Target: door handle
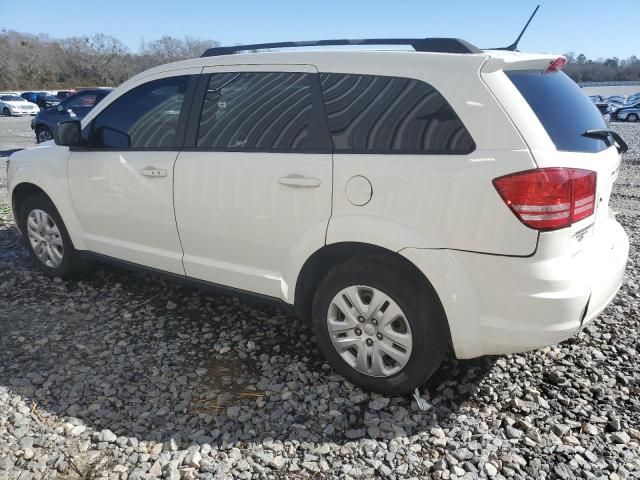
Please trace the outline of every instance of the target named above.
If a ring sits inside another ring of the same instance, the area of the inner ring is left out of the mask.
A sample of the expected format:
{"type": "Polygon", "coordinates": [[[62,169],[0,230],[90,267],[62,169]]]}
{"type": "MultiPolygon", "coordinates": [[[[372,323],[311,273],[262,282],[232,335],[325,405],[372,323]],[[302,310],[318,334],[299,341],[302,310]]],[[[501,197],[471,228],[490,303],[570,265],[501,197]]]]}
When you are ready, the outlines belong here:
{"type": "Polygon", "coordinates": [[[140,174],[145,176],[158,177],[166,177],[168,172],[164,169],[157,168],[152,166],[148,166],[140,170],[139,171],[140,174]]]}
{"type": "Polygon", "coordinates": [[[278,179],[279,183],[286,186],[308,188],[312,188],[319,187],[321,183],[320,179],[313,177],[309,177],[297,174],[292,174],[285,176],[278,179]]]}

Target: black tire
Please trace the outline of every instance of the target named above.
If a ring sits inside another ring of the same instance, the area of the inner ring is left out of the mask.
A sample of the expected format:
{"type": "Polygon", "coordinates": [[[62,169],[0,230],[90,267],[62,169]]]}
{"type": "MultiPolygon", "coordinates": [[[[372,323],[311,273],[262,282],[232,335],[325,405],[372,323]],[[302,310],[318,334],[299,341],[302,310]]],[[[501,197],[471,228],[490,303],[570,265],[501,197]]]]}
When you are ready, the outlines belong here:
{"type": "Polygon", "coordinates": [[[424,383],[438,369],[449,349],[450,337],[446,318],[439,300],[430,285],[407,268],[400,267],[393,261],[383,256],[374,256],[366,258],[350,260],[332,269],[320,283],[314,297],[312,308],[312,326],[321,352],[337,372],[354,384],[364,389],[387,395],[399,395],[410,392],[424,383]],[[333,345],[327,325],[328,312],[333,298],[343,289],[352,285],[365,285],[380,290],[393,299],[402,310],[410,326],[413,344],[410,357],[403,369],[391,376],[376,377],[361,373],[342,358],[333,345]]]}
{"type": "Polygon", "coordinates": [[[37,143],[40,143],[53,139],[53,135],[49,128],[45,126],[37,126],[35,130],[35,132],[37,143]],[[50,137],[48,138],[40,138],[44,135],[48,135],[50,137]]]}
{"type": "Polygon", "coordinates": [[[11,116],[11,112],[8,107],[4,107],[3,112],[4,115],[7,116],[11,116]]]}
{"type": "Polygon", "coordinates": [[[19,209],[19,225],[28,249],[34,263],[38,268],[46,274],[52,277],[68,278],[78,273],[85,271],[90,264],[80,258],[72,243],[65,225],[57,210],[49,198],[43,194],[35,194],[25,199],[19,209]],[[29,237],[27,224],[30,213],[35,210],[42,210],[51,218],[57,227],[59,232],[63,247],[62,260],[60,264],[54,267],[47,265],[40,259],[36,253],[29,237]]]}
{"type": "Polygon", "coordinates": [[[632,113],[627,116],[627,121],[632,122],[637,122],[639,118],[637,114],[632,113]]]}

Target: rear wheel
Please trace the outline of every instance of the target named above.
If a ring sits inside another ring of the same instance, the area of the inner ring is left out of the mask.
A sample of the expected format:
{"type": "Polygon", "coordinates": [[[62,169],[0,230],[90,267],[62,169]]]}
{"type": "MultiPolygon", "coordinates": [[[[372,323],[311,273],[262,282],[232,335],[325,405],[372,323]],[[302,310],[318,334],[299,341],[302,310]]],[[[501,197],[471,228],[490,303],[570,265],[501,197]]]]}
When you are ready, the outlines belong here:
{"type": "Polygon", "coordinates": [[[41,143],[53,139],[53,135],[49,129],[47,127],[43,126],[38,126],[35,131],[37,142],[37,143],[41,143]]]}
{"type": "Polygon", "coordinates": [[[632,122],[637,122],[639,118],[638,114],[632,113],[627,116],[627,121],[632,122]]]}
{"type": "Polygon", "coordinates": [[[364,389],[390,395],[404,394],[423,384],[440,365],[449,345],[446,331],[443,327],[445,319],[435,295],[400,269],[395,268],[385,257],[373,257],[366,260],[352,260],[334,268],[320,283],[313,302],[312,321],[319,348],[336,371],[353,383],[364,389]]]}
{"type": "Polygon", "coordinates": [[[8,107],[4,107],[3,110],[3,114],[6,116],[11,116],[11,112],[8,107]]]}
{"type": "Polygon", "coordinates": [[[80,259],[72,243],[65,226],[57,210],[48,197],[43,194],[35,194],[26,199],[20,209],[20,222],[21,230],[27,242],[27,247],[36,266],[49,276],[66,278],[86,268],[87,264],[80,259]]]}

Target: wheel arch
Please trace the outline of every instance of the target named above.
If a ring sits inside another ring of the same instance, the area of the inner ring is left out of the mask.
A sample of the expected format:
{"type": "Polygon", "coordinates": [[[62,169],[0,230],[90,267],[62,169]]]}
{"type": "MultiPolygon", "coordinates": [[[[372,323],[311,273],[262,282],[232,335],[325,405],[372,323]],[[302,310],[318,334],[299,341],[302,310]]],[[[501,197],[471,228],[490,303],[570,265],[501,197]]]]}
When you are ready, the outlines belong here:
{"type": "Polygon", "coordinates": [[[374,257],[378,261],[382,260],[390,268],[398,270],[402,273],[409,275],[412,280],[424,286],[435,299],[445,324],[448,341],[451,342],[451,336],[447,317],[444,308],[437,292],[428,278],[416,265],[403,255],[383,247],[371,244],[359,242],[340,242],[326,245],[319,249],[310,256],[303,265],[298,275],[295,288],[294,307],[297,316],[306,323],[310,324],[312,300],[318,284],[331,269],[337,265],[351,259],[360,258],[364,259],[374,257]]]}
{"type": "Polygon", "coordinates": [[[27,198],[35,194],[39,194],[43,195],[52,203],[61,219],[64,223],[74,248],[80,250],[84,249],[83,231],[79,224],[66,192],[53,188],[51,190],[42,187],[42,182],[34,182],[33,175],[19,175],[16,184],[10,187],[10,199],[16,225],[22,234],[24,234],[20,226],[21,206],[27,198]]]}
{"type": "Polygon", "coordinates": [[[51,198],[42,188],[35,184],[30,182],[21,182],[13,188],[11,196],[11,205],[17,227],[20,229],[21,206],[28,197],[37,194],[41,194],[47,197],[51,202],[55,204],[51,198]]]}

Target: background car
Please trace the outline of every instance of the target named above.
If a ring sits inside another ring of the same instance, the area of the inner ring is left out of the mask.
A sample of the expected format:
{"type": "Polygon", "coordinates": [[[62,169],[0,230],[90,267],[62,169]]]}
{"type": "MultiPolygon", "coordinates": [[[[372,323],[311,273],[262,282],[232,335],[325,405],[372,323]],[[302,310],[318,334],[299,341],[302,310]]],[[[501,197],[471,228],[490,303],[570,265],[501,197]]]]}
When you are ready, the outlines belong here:
{"type": "Polygon", "coordinates": [[[588,98],[594,103],[598,103],[603,101],[604,99],[602,96],[598,95],[592,95],[588,98]]]}
{"type": "Polygon", "coordinates": [[[65,120],[80,120],[113,89],[109,88],[99,88],[83,90],[69,97],[63,101],[54,108],[43,110],[32,120],[31,127],[34,131],[38,143],[53,139],[56,124],[65,120]]]}
{"type": "Polygon", "coordinates": [[[640,118],[640,101],[639,101],[633,105],[629,105],[616,109],[613,115],[615,119],[622,121],[637,122],[640,118]]]}
{"type": "Polygon", "coordinates": [[[626,100],[627,99],[623,96],[615,95],[614,96],[610,96],[605,99],[604,101],[608,103],[617,103],[624,104],[626,100]]]}
{"type": "Polygon", "coordinates": [[[624,103],[622,103],[615,101],[605,101],[605,103],[609,106],[609,110],[612,114],[619,109],[624,107],[624,103]]]}
{"type": "Polygon", "coordinates": [[[19,96],[14,94],[0,94],[0,110],[4,116],[19,115],[36,115],[39,110],[38,106],[31,103],[19,96]]]}
{"type": "Polygon", "coordinates": [[[594,103],[597,108],[598,108],[606,122],[609,123],[611,119],[611,112],[612,110],[610,105],[604,102],[596,102],[594,103]]]}
{"type": "Polygon", "coordinates": [[[640,101],[640,92],[630,95],[627,99],[627,104],[634,104],[640,101]]]}
{"type": "Polygon", "coordinates": [[[32,103],[37,104],[37,97],[40,95],[47,95],[47,93],[45,92],[33,91],[28,91],[20,94],[21,97],[27,101],[32,103]]]}
{"type": "Polygon", "coordinates": [[[57,92],[55,96],[60,100],[64,100],[77,93],[76,90],[62,90],[57,92]]]}
{"type": "Polygon", "coordinates": [[[53,95],[49,94],[46,92],[25,92],[21,94],[21,97],[28,101],[37,105],[43,110],[51,107],[56,105],[60,103],[60,99],[53,95]]]}

